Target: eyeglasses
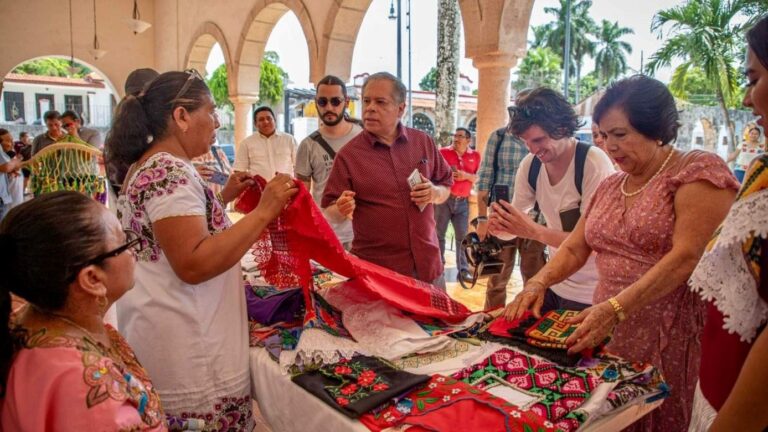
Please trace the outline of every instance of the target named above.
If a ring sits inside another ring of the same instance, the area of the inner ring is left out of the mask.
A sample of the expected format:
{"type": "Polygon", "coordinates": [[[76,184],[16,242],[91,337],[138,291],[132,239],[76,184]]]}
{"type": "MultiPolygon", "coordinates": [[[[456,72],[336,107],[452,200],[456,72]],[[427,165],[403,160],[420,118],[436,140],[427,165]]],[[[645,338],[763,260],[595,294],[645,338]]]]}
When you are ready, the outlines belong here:
{"type": "Polygon", "coordinates": [[[454,134],[453,137],[456,138],[469,139],[469,137],[463,134],[454,134]]]}
{"type": "Polygon", "coordinates": [[[170,102],[172,104],[177,103],[180,99],[188,90],[194,80],[195,79],[199,79],[204,82],[204,79],[196,69],[188,69],[183,72],[189,74],[189,76],[179,91],[176,95],[170,102]]]}
{"type": "Polygon", "coordinates": [[[126,238],[126,242],[122,245],[110,251],[100,254],[80,265],[74,267],[75,269],[70,276],[70,282],[76,278],[79,270],[90,265],[98,264],[110,258],[118,256],[127,250],[131,249],[135,252],[139,252],[150,246],[154,245],[154,241],[139,234],[132,230],[124,230],[126,238]]]}
{"type": "Polygon", "coordinates": [[[317,99],[316,97],[316,102],[319,107],[323,107],[327,106],[329,102],[333,107],[337,107],[341,105],[345,100],[345,98],[333,97],[329,99],[330,98],[322,97],[318,97],[317,99]]]}

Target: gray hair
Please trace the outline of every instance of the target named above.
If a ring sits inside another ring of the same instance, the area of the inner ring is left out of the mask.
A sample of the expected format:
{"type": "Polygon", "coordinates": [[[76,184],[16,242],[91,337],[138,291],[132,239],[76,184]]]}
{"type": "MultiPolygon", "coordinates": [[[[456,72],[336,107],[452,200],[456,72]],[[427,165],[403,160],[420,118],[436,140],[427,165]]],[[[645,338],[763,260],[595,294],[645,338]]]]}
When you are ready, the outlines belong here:
{"type": "Polygon", "coordinates": [[[398,104],[405,102],[407,89],[400,79],[387,72],[377,72],[367,77],[362,86],[362,94],[365,95],[365,89],[369,82],[379,80],[384,80],[392,83],[393,91],[392,97],[398,104]]]}

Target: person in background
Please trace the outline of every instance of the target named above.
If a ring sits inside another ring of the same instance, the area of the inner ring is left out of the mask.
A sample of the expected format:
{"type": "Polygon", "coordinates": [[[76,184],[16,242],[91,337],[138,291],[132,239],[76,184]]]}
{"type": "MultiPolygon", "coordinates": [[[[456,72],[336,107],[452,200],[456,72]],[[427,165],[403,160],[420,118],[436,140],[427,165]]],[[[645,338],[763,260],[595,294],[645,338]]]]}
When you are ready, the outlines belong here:
{"type": "Polygon", "coordinates": [[[744,182],[744,175],[750,164],[754,159],[765,153],[765,143],[760,140],[761,134],[760,129],[753,125],[747,128],[745,140],[736,150],[731,156],[730,160],[735,160],[735,165],[734,174],[739,182],[744,182]]]}
{"type": "MultiPolygon", "coordinates": [[[[9,204],[8,210],[20,204],[24,201],[24,178],[19,168],[7,174],[7,182],[8,192],[11,196],[11,200],[9,204]]],[[[8,130],[0,128],[0,144],[2,145],[2,149],[8,157],[12,159],[16,158],[17,154],[14,149],[12,135],[8,130]]],[[[22,157],[19,154],[19,159],[22,157]]]]}
{"type": "Polygon", "coordinates": [[[13,197],[11,193],[10,185],[12,180],[11,178],[19,169],[21,165],[21,159],[18,155],[12,158],[4,151],[0,151],[0,222],[2,220],[13,205],[13,197]]]}
{"type": "Polygon", "coordinates": [[[107,156],[118,160],[119,165],[130,166],[116,209],[124,227],[138,232],[153,243],[137,254],[136,287],[116,303],[119,327],[152,377],[167,414],[176,417],[203,419],[206,429],[249,431],[253,428],[249,373],[247,317],[240,260],[298,189],[289,174],[278,174],[266,186],[257,207],[232,225],[223,207],[253,183],[247,174],[232,174],[217,198],[193,167],[191,159],[210,152],[219,123],[213,98],[202,77],[194,69],[186,72],[167,72],[154,79],[139,97],[129,95],[120,103],[106,142],[107,156]]]}
{"type": "Polygon", "coordinates": [[[32,147],[31,154],[34,155],[46,147],[55,143],[63,137],[67,133],[62,128],[60,112],[53,110],[46,112],[43,117],[47,129],[46,132],[35,137],[32,143],[32,147]]]}
{"type": "Polygon", "coordinates": [[[386,72],[379,72],[369,76],[363,84],[362,93],[364,130],[343,147],[337,155],[324,191],[321,206],[332,220],[352,219],[354,238],[351,252],[359,257],[409,277],[415,278],[445,290],[445,282],[436,233],[433,206],[446,200],[453,182],[450,168],[437,149],[431,137],[421,131],[403,126],[401,120],[405,110],[406,88],[399,79],[386,72]],[[408,181],[415,171],[417,176],[413,182],[408,181]]]}
{"type": "Polygon", "coordinates": [[[101,134],[98,130],[82,126],[82,120],[80,115],[74,111],[68,110],[61,114],[62,126],[68,135],[78,138],[83,141],[92,146],[100,149],[103,145],[101,134]]]}
{"type": "Polygon", "coordinates": [[[292,175],[296,159],[297,144],[294,137],[290,134],[281,132],[276,129],[275,117],[272,109],[266,106],[261,106],[254,111],[253,120],[257,127],[257,132],[243,140],[237,148],[233,168],[234,172],[245,172],[252,176],[258,175],[269,181],[278,172],[292,175]]]}
{"type": "Polygon", "coordinates": [[[165,419],[160,400],[148,375],[123,337],[103,320],[106,309],[132,288],[134,281],[135,254],[150,245],[135,233],[123,230],[115,216],[99,203],[77,192],[62,191],[42,195],[13,209],[0,225],[0,326],[0,429],[7,431],[44,431],[125,430],[166,431],[165,419]],[[11,315],[11,292],[27,302],[15,315],[11,315]]]}
{"type": "MultiPolygon", "coordinates": [[[[690,432],[761,431],[768,429],[768,350],[768,239],[766,228],[768,217],[768,155],[764,154],[757,157],[747,169],[744,183],[727,217],[707,246],[707,249],[690,278],[690,285],[707,303],[706,323],[703,331],[701,365],[691,417],[690,432]]],[[[748,49],[745,71],[748,84],[743,102],[757,117],[757,123],[765,129],[768,125],[768,16],[764,16],[746,34],[748,49]]]]}
{"type": "Polygon", "coordinates": [[[209,152],[192,159],[193,164],[198,173],[208,184],[209,188],[216,194],[220,194],[225,184],[221,184],[221,180],[225,180],[232,172],[232,168],[223,150],[217,145],[213,145],[209,152]]]}
{"type": "Polygon", "coordinates": [[[596,106],[593,115],[606,141],[606,149],[621,170],[601,182],[584,214],[556,254],[537,276],[539,283],[526,289],[524,306],[517,311],[519,315],[545,293],[546,289],[577,272],[594,251],[599,277],[591,305],[568,323],[580,325],[566,341],[572,354],[598,346],[610,336],[606,349],[628,360],[650,362],[662,372],[670,389],[670,395],[661,406],[632,425],[628,430],[662,432],[682,431],[689,423],[701,348],[699,341],[703,325],[704,303],[688,288],[687,281],[703,252],[707,242],[728,211],[739,185],[723,161],[715,154],[701,151],[681,152],[672,147],[679,128],[679,114],[673,97],[664,83],[643,75],[638,75],[612,83],[596,106]]]}
{"type": "Polygon", "coordinates": [[[477,174],[480,164],[480,154],[469,148],[472,138],[472,134],[467,128],[457,128],[454,134],[452,147],[440,148],[440,152],[452,170],[454,183],[450,191],[450,195],[444,203],[435,206],[435,214],[436,226],[442,261],[445,264],[445,238],[449,222],[453,225],[455,243],[456,261],[458,273],[456,278],[471,283],[473,279],[470,273],[466,257],[461,248],[461,243],[468,231],[469,215],[469,200],[472,188],[477,179],[477,174]]]}
{"type": "MultiPolygon", "coordinates": [[[[300,143],[297,153],[295,169],[296,177],[303,182],[312,195],[315,202],[320,205],[325,187],[336,155],[348,142],[362,131],[361,126],[348,118],[346,110],[349,104],[345,83],[339,78],[332,75],[324,76],[317,84],[315,102],[321,123],[319,128],[300,143]]],[[[325,216],[340,241],[346,250],[351,250],[353,235],[352,221],[347,219],[338,222],[325,216]]]]}
{"type": "MultiPolygon", "coordinates": [[[[16,154],[20,154],[23,162],[27,161],[31,158],[32,142],[32,138],[27,131],[22,131],[19,135],[19,141],[14,142],[14,147],[16,154]]],[[[26,168],[22,168],[21,171],[24,178],[23,183],[23,188],[25,192],[29,181],[31,172],[26,168]]]]}

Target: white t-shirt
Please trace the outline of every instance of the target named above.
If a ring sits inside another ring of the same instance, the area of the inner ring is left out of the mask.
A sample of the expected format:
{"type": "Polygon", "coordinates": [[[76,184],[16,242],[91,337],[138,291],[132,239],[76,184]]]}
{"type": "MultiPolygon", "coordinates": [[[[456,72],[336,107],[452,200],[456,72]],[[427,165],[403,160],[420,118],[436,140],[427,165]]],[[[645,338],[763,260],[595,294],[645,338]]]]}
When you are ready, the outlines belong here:
{"type": "Polygon", "coordinates": [[[233,167],[234,171],[248,172],[252,175],[259,175],[268,181],[273,178],[276,172],[288,174],[292,176],[296,159],[297,144],[293,135],[277,131],[268,138],[257,132],[242,141],[236,151],[235,161],[233,167]]]}
{"type": "MultiPolygon", "coordinates": [[[[575,184],[575,156],[563,177],[556,185],[551,185],[545,165],[542,164],[537,180],[535,195],[528,182],[528,175],[534,155],[529,154],[522,160],[516,176],[512,205],[519,210],[528,213],[537,201],[548,228],[562,231],[560,212],[580,207],[580,211],[583,215],[599,183],[614,172],[613,164],[605,152],[590,148],[585,161],[582,188],[583,195],[580,196],[575,184]]],[[[582,268],[565,280],[550,287],[560,297],[581,303],[592,304],[592,297],[598,278],[594,254],[592,254],[582,268]]],[[[550,257],[555,255],[557,248],[549,246],[550,257]]]]}

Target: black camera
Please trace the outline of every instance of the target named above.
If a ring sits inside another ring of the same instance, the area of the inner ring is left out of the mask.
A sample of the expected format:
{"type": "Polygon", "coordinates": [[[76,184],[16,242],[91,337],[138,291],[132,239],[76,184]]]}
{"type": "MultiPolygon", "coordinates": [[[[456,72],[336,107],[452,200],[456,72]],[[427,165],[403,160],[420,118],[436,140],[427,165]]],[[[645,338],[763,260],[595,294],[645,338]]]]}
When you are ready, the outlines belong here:
{"type": "Polygon", "coordinates": [[[459,281],[463,288],[470,289],[474,286],[478,278],[494,275],[500,273],[504,264],[500,257],[501,252],[504,247],[504,242],[495,237],[488,235],[482,242],[476,232],[470,232],[464,238],[461,244],[462,250],[466,257],[468,262],[474,269],[473,277],[471,286],[467,287],[463,279],[459,277],[459,281]]]}

